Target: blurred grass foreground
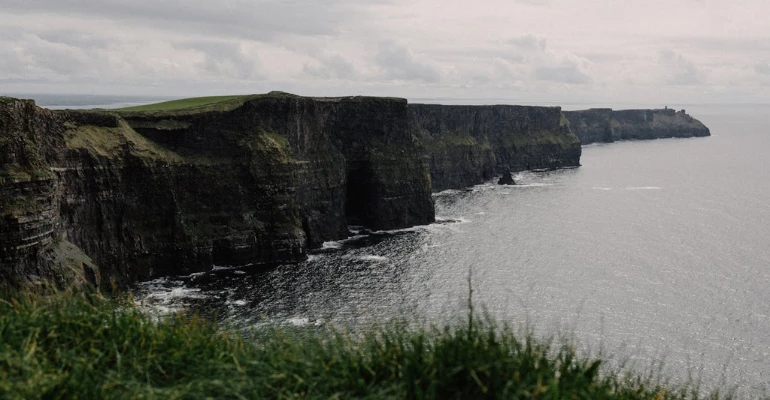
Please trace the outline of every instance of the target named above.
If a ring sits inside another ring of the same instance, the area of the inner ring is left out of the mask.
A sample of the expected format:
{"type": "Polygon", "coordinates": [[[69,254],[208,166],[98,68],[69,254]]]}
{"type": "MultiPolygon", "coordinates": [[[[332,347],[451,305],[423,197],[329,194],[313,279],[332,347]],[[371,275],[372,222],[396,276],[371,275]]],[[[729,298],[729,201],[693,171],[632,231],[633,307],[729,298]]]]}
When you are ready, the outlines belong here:
{"type": "Polygon", "coordinates": [[[472,308],[464,322],[442,326],[415,327],[411,324],[390,323],[354,334],[338,328],[289,329],[278,327],[248,333],[220,328],[203,318],[182,314],[157,321],[142,313],[131,302],[104,298],[98,294],[0,295],[0,399],[72,398],[189,399],[217,398],[226,399],[355,398],[382,399],[667,399],[730,398],[720,393],[703,395],[696,385],[671,385],[653,373],[637,376],[606,371],[600,358],[581,357],[569,343],[541,340],[473,314],[472,308]]]}

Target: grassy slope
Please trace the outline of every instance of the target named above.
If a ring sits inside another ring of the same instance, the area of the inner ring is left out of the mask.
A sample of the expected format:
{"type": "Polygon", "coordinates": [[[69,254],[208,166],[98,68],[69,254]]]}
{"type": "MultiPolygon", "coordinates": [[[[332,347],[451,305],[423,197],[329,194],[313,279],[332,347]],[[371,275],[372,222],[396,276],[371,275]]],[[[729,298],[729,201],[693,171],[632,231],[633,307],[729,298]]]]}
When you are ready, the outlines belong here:
{"type": "Polygon", "coordinates": [[[239,99],[247,97],[243,95],[234,95],[232,96],[215,96],[190,98],[175,100],[152,104],[117,109],[117,111],[164,111],[185,109],[202,107],[239,99]]]}
{"type": "Polygon", "coordinates": [[[519,336],[508,329],[484,322],[438,328],[415,329],[392,325],[353,336],[336,330],[262,332],[250,339],[218,329],[204,320],[186,316],[155,323],[131,306],[120,306],[98,297],[79,294],[74,296],[27,297],[19,301],[0,300],[0,398],[234,398],[353,398],[476,399],[480,398],[593,399],[698,399],[697,390],[690,388],[674,389],[649,378],[601,376],[601,360],[578,357],[571,346],[558,346],[519,336]]]}

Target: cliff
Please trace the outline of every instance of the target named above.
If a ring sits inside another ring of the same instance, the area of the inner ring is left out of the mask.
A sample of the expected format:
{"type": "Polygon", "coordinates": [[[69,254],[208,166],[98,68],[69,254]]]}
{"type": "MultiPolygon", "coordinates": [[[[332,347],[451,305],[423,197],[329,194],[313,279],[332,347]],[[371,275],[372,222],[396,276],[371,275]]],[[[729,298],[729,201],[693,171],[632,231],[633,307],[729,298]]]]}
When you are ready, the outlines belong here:
{"type": "Polygon", "coordinates": [[[582,144],[588,144],[596,142],[612,142],[620,140],[638,140],[664,138],[702,137],[711,135],[709,129],[696,119],[686,114],[684,110],[678,111],[671,109],[633,110],[623,110],[615,111],[611,109],[598,108],[580,111],[565,111],[564,115],[569,120],[571,129],[580,140],[582,144]]]}
{"type": "Polygon", "coordinates": [[[348,218],[373,229],[395,229],[434,221],[429,172],[422,147],[408,131],[405,99],[359,98],[312,99],[277,93],[245,97],[225,104],[188,110],[143,112],[55,112],[37,107],[30,101],[2,98],[0,109],[0,281],[25,284],[53,280],[58,284],[87,283],[99,285],[123,284],[164,275],[208,270],[214,265],[291,262],[305,259],[308,248],[320,246],[322,242],[346,237],[348,218]]]}
{"type": "Polygon", "coordinates": [[[435,221],[431,192],[481,183],[502,172],[579,166],[580,145],[558,108],[507,106],[462,106],[410,105],[403,99],[362,97],[308,98],[277,92],[265,95],[235,96],[184,100],[132,110],[102,111],[51,111],[37,107],[31,100],[0,99],[0,283],[117,286],[161,276],[205,271],[216,265],[268,264],[304,261],[308,250],[347,236],[349,222],[375,230],[398,229],[435,221]]]}
{"type": "Polygon", "coordinates": [[[579,139],[570,132],[569,124],[563,117],[559,107],[541,107],[500,105],[492,106],[459,106],[411,104],[409,108],[410,126],[415,135],[424,143],[429,156],[431,176],[434,191],[464,187],[481,183],[507,171],[517,171],[537,169],[553,169],[579,166],[581,151],[579,139]]]}

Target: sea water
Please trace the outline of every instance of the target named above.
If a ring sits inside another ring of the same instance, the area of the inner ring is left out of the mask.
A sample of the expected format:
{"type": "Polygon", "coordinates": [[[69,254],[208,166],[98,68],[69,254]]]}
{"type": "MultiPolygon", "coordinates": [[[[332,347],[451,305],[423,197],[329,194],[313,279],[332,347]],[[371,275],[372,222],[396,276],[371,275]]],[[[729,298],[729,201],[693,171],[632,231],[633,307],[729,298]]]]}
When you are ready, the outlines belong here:
{"type": "Polygon", "coordinates": [[[466,315],[470,283],[475,304],[503,322],[533,328],[539,335],[568,334],[586,351],[600,351],[645,370],[653,360],[664,360],[664,370],[681,380],[689,375],[702,379],[705,388],[725,383],[738,385],[748,393],[760,393],[770,385],[770,130],[766,121],[770,106],[762,105],[687,106],[687,111],[711,128],[713,137],[626,142],[585,146],[580,168],[545,172],[525,172],[515,175],[518,186],[499,186],[491,182],[470,188],[436,193],[437,223],[398,231],[371,233],[354,226],[349,239],[325,244],[301,264],[280,266],[267,271],[254,266],[218,267],[213,272],[146,282],[137,287],[137,301],[151,312],[170,312],[191,306],[232,326],[252,327],[270,324],[360,326],[406,316],[435,321],[451,321],[466,315]]]}

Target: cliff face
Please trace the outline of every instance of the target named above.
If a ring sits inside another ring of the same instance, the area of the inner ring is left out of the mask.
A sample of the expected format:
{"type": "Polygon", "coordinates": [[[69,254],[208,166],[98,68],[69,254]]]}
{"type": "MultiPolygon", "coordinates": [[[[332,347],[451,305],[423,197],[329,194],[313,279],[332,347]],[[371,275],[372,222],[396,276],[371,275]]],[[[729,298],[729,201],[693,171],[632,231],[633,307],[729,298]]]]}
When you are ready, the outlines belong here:
{"type": "Polygon", "coordinates": [[[678,137],[699,137],[710,136],[710,130],[699,121],[691,117],[682,110],[678,112],[672,109],[634,110],[591,109],[580,111],[565,111],[564,115],[569,120],[571,129],[584,145],[596,142],[612,142],[620,140],[637,140],[678,137]]]}
{"type": "Polygon", "coordinates": [[[578,166],[581,153],[580,142],[570,131],[569,125],[562,115],[559,107],[500,106],[456,106],[413,104],[408,106],[411,130],[424,143],[429,156],[433,191],[464,187],[481,183],[507,170],[514,171],[537,169],[553,169],[578,166]]]}
{"type": "Polygon", "coordinates": [[[409,105],[402,99],[356,97],[338,98],[307,98],[280,93],[257,96],[247,96],[210,105],[172,111],[51,111],[37,107],[33,102],[0,97],[0,282],[113,285],[162,276],[203,271],[215,266],[304,261],[308,249],[348,236],[348,222],[377,230],[397,229],[435,221],[431,192],[481,183],[502,172],[579,166],[580,145],[558,108],[507,106],[459,106],[409,105]]]}
{"type": "Polygon", "coordinates": [[[428,167],[420,144],[408,130],[405,100],[363,98],[315,99],[284,95],[252,97],[230,107],[191,111],[108,114],[96,112],[54,112],[36,107],[33,102],[4,99],[0,104],[0,203],[0,281],[19,282],[42,277],[60,282],[125,283],[158,276],[207,270],[213,265],[302,261],[308,248],[347,236],[347,218],[374,229],[395,229],[434,221],[428,167]]]}
{"type": "Polygon", "coordinates": [[[32,101],[21,101],[0,97],[0,282],[7,281],[33,285],[43,277],[59,284],[74,282],[84,283],[86,279],[96,282],[96,273],[90,259],[55,234],[59,227],[59,198],[60,188],[55,177],[48,167],[52,163],[60,163],[63,157],[50,149],[64,148],[63,127],[52,112],[36,107],[32,101]]]}

